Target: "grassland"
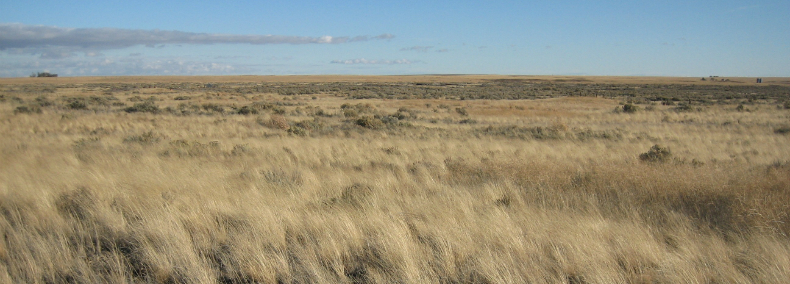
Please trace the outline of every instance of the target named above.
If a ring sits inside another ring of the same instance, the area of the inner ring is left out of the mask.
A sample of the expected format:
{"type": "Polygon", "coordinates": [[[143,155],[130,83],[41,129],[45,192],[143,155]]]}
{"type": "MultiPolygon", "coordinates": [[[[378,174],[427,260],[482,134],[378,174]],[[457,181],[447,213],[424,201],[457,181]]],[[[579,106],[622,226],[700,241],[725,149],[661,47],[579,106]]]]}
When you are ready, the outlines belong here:
{"type": "Polygon", "coordinates": [[[0,81],[0,283],[784,283],[790,276],[790,79],[766,78],[761,85],[744,78],[715,81],[685,78],[552,77],[526,76],[254,77],[215,77],[21,78],[0,81]]]}

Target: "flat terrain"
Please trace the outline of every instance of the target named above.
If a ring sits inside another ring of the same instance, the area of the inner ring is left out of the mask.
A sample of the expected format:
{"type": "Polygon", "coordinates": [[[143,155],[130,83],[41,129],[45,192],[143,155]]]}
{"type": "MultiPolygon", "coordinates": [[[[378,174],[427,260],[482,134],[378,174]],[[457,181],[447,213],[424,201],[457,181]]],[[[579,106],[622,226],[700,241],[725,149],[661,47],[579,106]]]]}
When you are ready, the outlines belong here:
{"type": "Polygon", "coordinates": [[[790,79],[718,78],[527,76],[436,76],[260,76],[24,78],[0,79],[0,277],[0,283],[626,283],[784,283],[790,273],[790,79]]]}
{"type": "MultiPolygon", "coordinates": [[[[623,84],[678,84],[761,85],[756,83],[756,78],[748,77],[706,77],[704,81],[697,77],[664,77],[622,76],[540,76],[518,75],[419,75],[385,76],[333,75],[303,75],[281,76],[250,76],[134,76],[112,77],[66,77],[44,78],[0,78],[0,84],[19,84],[42,83],[68,84],[101,83],[146,83],[159,82],[172,83],[195,82],[237,83],[242,82],[283,83],[358,82],[424,82],[465,83],[509,79],[548,83],[600,83],[623,84]]],[[[762,85],[790,85],[790,78],[784,77],[763,77],[762,85]]]]}

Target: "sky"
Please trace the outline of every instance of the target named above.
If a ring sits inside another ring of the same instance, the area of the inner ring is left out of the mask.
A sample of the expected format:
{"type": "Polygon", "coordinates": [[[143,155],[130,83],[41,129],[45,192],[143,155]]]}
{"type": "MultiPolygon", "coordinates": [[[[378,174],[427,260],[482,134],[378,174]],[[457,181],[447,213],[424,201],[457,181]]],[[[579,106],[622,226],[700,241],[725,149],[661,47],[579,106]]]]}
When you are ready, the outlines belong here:
{"type": "Polygon", "coordinates": [[[172,75],[291,75],[324,74],[379,75],[458,74],[652,76],[689,76],[790,77],[790,0],[738,1],[724,0],[716,1],[676,0],[658,1],[503,1],[432,0],[326,1],[146,1],[97,1],[36,1],[1,1],[0,6],[0,77],[25,77],[34,72],[50,72],[65,76],[172,75]]]}

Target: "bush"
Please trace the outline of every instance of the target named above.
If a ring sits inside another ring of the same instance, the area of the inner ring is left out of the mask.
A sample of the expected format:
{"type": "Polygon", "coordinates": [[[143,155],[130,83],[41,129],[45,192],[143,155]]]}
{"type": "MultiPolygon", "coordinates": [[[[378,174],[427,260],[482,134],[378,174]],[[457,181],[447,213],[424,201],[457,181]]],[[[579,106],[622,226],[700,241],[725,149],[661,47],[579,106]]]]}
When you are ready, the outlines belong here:
{"type": "Polygon", "coordinates": [[[211,103],[206,103],[201,106],[204,110],[211,112],[222,113],[224,113],[224,107],[220,105],[211,103]]]}
{"type": "Polygon", "coordinates": [[[70,109],[76,110],[80,110],[87,109],[87,105],[83,100],[77,99],[73,99],[75,100],[71,100],[67,105],[70,109]]]}
{"type": "Polygon", "coordinates": [[[47,97],[43,96],[40,96],[35,99],[35,100],[38,105],[42,107],[46,107],[54,105],[53,104],[47,97]]]}
{"type": "Polygon", "coordinates": [[[302,127],[298,126],[292,126],[286,131],[289,133],[297,136],[301,136],[303,137],[308,135],[308,130],[302,127]]]}
{"type": "Polygon", "coordinates": [[[353,109],[343,109],[342,112],[343,112],[343,116],[347,118],[355,118],[359,115],[357,111],[353,109]]]}
{"type": "Polygon", "coordinates": [[[383,127],[384,126],[384,122],[382,122],[382,120],[368,116],[357,119],[355,123],[360,126],[371,129],[379,129],[383,127]]]}
{"type": "Polygon", "coordinates": [[[648,152],[640,154],[639,159],[646,162],[665,162],[669,160],[671,156],[671,152],[669,148],[660,146],[656,144],[657,145],[652,146],[648,152]]]}
{"type": "Polygon", "coordinates": [[[463,116],[468,116],[469,114],[467,110],[465,109],[467,108],[460,107],[462,108],[457,108],[455,109],[457,113],[463,116]]]}
{"type": "Polygon", "coordinates": [[[14,114],[18,114],[22,113],[23,114],[42,113],[42,111],[40,107],[33,105],[29,106],[21,106],[17,107],[14,111],[14,114]]]}
{"type": "Polygon", "coordinates": [[[128,143],[137,143],[145,145],[149,145],[157,143],[161,141],[161,137],[152,131],[148,131],[140,135],[136,135],[130,136],[124,139],[123,142],[128,143]]]}
{"type": "Polygon", "coordinates": [[[283,108],[279,107],[274,107],[272,110],[274,114],[280,115],[284,115],[286,112],[287,111],[283,108]]]}
{"type": "Polygon", "coordinates": [[[258,114],[259,112],[258,110],[250,106],[245,106],[237,110],[237,113],[243,115],[258,114]]]}
{"type": "Polygon", "coordinates": [[[784,135],[790,133],[790,126],[783,126],[774,129],[774,133],[778,134],[782,134],[784,135]]]}
{"type": "Polygon", "coordinates": [[[696,108],[688,104],[681,104],[674,108],[673,109],[677,112],[685,112],[702,111],[702,108],[700,107],[696,107],[696,108]]]}
{"type": "Polygon", "coordinates": [[[123,110],[127,112],[127,113],[142,112],[154,113],[155,114],[160,112],[160,109],[153,102],[147,101],[142,103],[137,103],[134,105],[130,107],[128,107],[123,110]]]}
{"type": "Polygon", "coordinates": [[[636,113],[638,110],[639,112],[639,107],[635,105],[631,104],[626,104],[622,106],[622,111],[626,113],[636,113]]]}

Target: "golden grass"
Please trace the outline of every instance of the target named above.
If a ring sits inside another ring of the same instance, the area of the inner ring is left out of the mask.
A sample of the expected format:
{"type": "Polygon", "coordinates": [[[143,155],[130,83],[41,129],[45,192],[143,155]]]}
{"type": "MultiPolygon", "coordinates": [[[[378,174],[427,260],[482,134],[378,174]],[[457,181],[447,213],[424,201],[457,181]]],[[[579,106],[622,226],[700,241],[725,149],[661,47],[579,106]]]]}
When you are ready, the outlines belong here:
{"type": "MultiPolygon", "coordinates": [[[[559,98],[527,101],[391,100],[350,100],[331,94],[297,96],[184,93],[177,90],[145,90],[151,94],[115,94],[123,103],[135,96],[156,96],[159,108],[179,106],[174,96],[194,96],[189,102],[245,105],[256,101],[302,103],[298,108],[319,107],[328,115],[317,116],[288,105],[281,116],[266,111],[256,115],[220,114],[188,115],[129,113],[109,108],[44,108],[42,113],[13,113],[18,104],[8,100],[0,104],[0,283],[128,283],[743,283],[782,283],[790,278],[790,164],[790,136],[773,132],[778,125],[787,125],[789,112],[771,105],[749,106],[750,111],[737,112],[734,105],[707,106],[703,112],[673,112],[668,105],[631,114],[613,112],[619,101],[599,98],[559,98]],[[406,106],[415,116],[402,126],[368,130],[341,116],[341,105],[361,103],[387,114],[406,106]],[[334,129],[304,136],[268,122],[282,118],[291,124],[317,118],[334,129]],[[663,163],[643,162],[638,157],[656,143],[670,147],[673,160],[663,163]],[[477,124],[459,124],[462,119],[475,119],[477,124]],[[463,116],[454,109],[465,107],[469,116],[463,116]]],[[[101,90],[60,88],[48,98],[100,94],[101,90]]],[[[31,93],[20,98],[29,102],[39,95],[31,93]]]]}

